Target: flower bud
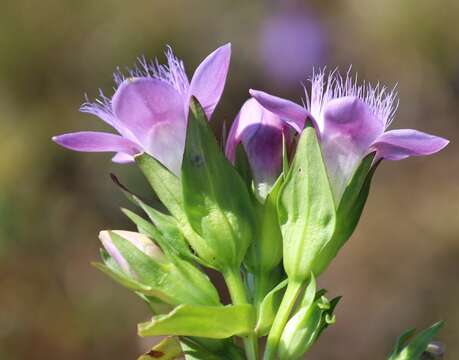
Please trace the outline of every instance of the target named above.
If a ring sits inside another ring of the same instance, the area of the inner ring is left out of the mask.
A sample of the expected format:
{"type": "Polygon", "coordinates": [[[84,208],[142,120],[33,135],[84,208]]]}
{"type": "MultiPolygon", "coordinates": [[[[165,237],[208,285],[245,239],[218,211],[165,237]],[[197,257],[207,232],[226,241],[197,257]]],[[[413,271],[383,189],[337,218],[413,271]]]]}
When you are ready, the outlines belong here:
{"type": "Polygon", "coordinates": [[[264,199],[281,172],[282,166],[283,137],[289,141],[289,126],[280,119],[280,117],[262,107],[255,99],[251,98],[245,102],[240,111],[231,128],[226,145],[226,155],[231,162],[235,163],[237,144],[242,143],[246,152],[257,190],[258,194],[264,199]]]}
{"type": "Polygon", "coordinates": [[[112,231],[100,231],[99,238],[105,249],[108,253],[122,270],[125,273],[135,277],[136,276],[134,272],[130,267],[127,260],[123,256],[119,250],[115,245],[112,238],[112,233],[117,235],[128,241],[138,249],[150,257],[160,262],[165,260],[164,255],[159,247],[155,244],[145,235],[135,232],[119,230],[112,231]]]}

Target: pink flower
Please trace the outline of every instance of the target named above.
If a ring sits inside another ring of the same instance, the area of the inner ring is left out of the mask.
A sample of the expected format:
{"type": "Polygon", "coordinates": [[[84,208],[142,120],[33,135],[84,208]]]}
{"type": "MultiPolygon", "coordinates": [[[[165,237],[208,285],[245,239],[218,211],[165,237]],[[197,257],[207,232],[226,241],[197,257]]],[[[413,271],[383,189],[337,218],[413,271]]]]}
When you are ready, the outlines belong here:
{"type": "Polygon", "coordinates": [[[328,77],[322,72],[313,76],[310,97],[306,93],[308,101],[305,107],[284,99],[260,91],[250,90],[251,95],[265,108],[278,116],[297,131],[301,132],[308,118],[312,121],[319,134],[322,150],[336,202],[339,203],[344,190],[353,173],[365,155],[375,151],[376,157],[391,160],[399,160],[412,156],[421,156],[433,154],[444,148],[449,143],[446,139],[411,129],[387,130],[393,119],[396,108],[396,94],[378,86],[363,85],[359,86],[351,77],[342,78],[337,72],[331,72],[328,77]]]}
{"type": "Polygon", "coordinates": [[[206,115],[210,118],[221,97],[226,80],[231,54],[231,45],[227,44],[219,48],[204,59],[189,82],[183,63],[174,56],[170,47],[166,53],[168,65],[161,65],[156,61],[150,63],[140,58],[138,67],[126,78],[120,73],[115,73],[116,92],[110,100],[101,93],[101,99],[94,103],[87,103],[82,106],[81,111],[95,115],[113,127],[120,134],[88,131],[71,133],[53,137],[54,142],[72,150],[90,152],[117,152],[112,161],[122,163],[133,161],[133,155],[142,152],[146,152],[157,159],[177,175],[180,171],[186,136],[186,128],[190,96],[195,96],[204,108],[206,115]]]}

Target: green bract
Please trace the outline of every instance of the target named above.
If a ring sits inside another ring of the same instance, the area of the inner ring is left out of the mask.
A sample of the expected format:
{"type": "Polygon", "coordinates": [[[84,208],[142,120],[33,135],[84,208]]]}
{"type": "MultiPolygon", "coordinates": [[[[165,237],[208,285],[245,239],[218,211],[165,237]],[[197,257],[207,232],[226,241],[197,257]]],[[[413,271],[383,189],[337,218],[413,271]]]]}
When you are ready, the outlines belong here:
{"type": "Polygon", "coordinates": [[[237,172],[226,159],[209,127],[203,110],[194,98],[191,102],[191,109],[188,121],[187,136],[182,168],[182,188],[185,214],[194,231],[206,240],[206,247],[212,248],[213,254],[209,256],[203,257],[198,248],[194,248],[204,260],[218,269],[222,270],[239,268],[253,237],[255,220],[254,213],[247,188],[244,182],[237,172]]]}
{"type": "Polygon", "coordinates": [[[315,267],[315,273],[320,274],[328,265],[352,234],[356,227],[360,218],[369,193],[372,178],[380,161],[374,163],[375,154],[373,153],[366,156],[353,175],[349,183],[346,187],[343,195],[338,205],[336,213],[336,222],[335,231],[331,240],[323,251],[323,255],[317,259],[317,263],[315,267]]]}
{"type": "Polygon", "coordinates": [[[291,281],[304,282],[314,268],[327,244],[331,239],[335,230],[336,212],[332,194],[315,129],[309,123],[304,130],[300,138],[292,165],[287,174],[279,196],[278,207],[279,221],[281,226],[283,241],[284,268],[291,281]]]}

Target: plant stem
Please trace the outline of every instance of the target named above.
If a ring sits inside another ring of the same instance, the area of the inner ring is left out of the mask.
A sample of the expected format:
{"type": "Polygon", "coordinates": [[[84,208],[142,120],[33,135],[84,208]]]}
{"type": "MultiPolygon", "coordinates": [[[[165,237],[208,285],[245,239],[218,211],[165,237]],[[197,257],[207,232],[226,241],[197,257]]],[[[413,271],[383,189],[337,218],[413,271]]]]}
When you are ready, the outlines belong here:
{"type": "MultiPolygon", "coordinates": [[[[243,283],[241,278],[239,269],[233,269],[226,272],[223,275],[229,291],[233,304],[247,304],[249,303],[247,299],[246,290],[243,283]]],[[[254,333],[250,333],[247,337],[242,337],[246,354],[248,360],[258,360],[258,344],[257,339],[254,333]]]]}
{"type": "Polygon", "coordinates": [[[266,347],[264,355],[263,360],[271,360],[275,359],[280,339],[284,328],[289,318],[289,316],[295,304],[297,298],[303,286],[302,282],[289,281],[287,288],[278,311],[275,318],[272,326],[268,336],[266,347]]]}

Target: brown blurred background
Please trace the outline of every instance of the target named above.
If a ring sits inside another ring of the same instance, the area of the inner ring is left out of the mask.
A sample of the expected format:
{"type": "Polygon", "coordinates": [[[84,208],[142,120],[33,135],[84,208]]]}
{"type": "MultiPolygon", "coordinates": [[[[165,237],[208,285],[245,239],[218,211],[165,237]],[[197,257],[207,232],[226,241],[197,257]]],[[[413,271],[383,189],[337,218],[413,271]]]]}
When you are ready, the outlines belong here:
{"type": "Polygon", "coordinates": [[[345,71],[351,63],[361,79],[392,85],[398,83],[400,107],[393,127],[415,128],[449,138],[452,142],[443,152],[431,157],[384,163],[378,171],[366,209],[358,230],[320,281],[332,294],[345,296],[337,310],[337,324],[328,330],[311,352],[310,359],[384,359],[399,333],[412,326],[423,328],[442,318],[448,320],[439,338],[447,344],[447,359],[459,359],[459,146],[457,142],[459,131],[459,4],[458,0],[312,1],[202,1],[42,0],[0,1],[0,309],[0,360],[44,359],[135,359],[150,342],[136,338],[136,323],[145,320],[149,313],[140,300],[89,266],[98,256],[98,231],[107,228],[133,229],[117,208],[130,205],[109,181],[108,172],[116,172],[129,186],[148,195],[148,187],[135,167],[110,164],[109,154],[80,154],[61,149],[49,140],[52,135],[75,130],[104,129],[103,122],[77,111],[86,91],[92,99],[100,87],[111,95],[112,73],[117,66],[131,66],[138,55],[163,58],[164,45],[169,44],[185,60],[189,74],[206,54],[227,41],[233,44],[232,63],[224,97],[214,117],[215,130],[233,119],[252,86],[298,100],[303,94],[299,81],[305,81],[313,66],[339,67],[345,71]]]}

